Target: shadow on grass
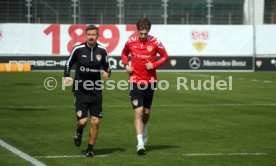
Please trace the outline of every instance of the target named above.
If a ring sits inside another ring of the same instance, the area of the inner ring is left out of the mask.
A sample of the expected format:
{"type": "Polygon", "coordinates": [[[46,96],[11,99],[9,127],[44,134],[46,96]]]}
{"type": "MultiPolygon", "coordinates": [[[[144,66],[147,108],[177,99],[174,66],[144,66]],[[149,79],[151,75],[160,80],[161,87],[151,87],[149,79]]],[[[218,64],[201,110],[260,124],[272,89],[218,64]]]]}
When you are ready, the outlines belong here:
{"type": "Polygon", "coordinates": [[[146,150],[149,151],[160,150],[174,148],[180,148],[180,146],[176,146],[166,145],[148,145],[150,146],[146,146],[146,150]]]}
{"type": "MultiPolygon", "coordinates": [[[[101,149],[95,148],[94,152],[96,156],[97,155],[103,155],[110,154],[116,152],[123,152],[127,150],[123,148],[99,148],[101,149]]],[[[86,150],[81,151],[84,153],[85,153],[86,150]]]]}

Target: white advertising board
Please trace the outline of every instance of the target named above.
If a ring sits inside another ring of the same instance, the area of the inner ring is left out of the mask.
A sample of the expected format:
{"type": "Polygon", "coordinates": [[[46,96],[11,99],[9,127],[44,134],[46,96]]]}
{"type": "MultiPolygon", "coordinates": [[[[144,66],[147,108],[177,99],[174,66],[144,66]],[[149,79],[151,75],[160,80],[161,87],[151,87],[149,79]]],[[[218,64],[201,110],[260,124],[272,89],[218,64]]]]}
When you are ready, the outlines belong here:
{"type": "Polygon", "coordinates": [[[276,40],[276,25],[259,25],[257,26],[256,27],[256,53],[258,57],[273,56],[275,57],[276,55],[276,44],[275,46],[276,40]]]}
{"type": "MultiPolygon", "coordinates": [[[[153,25],[150,34],[158,38],[163,44],[167,50],[168,54],[172,56],[253,56],[253,26],[236,25],[232,26],[224,25],[170,25],[153,25]]],[[[85,25],[53,24],[0,24],[0,55],[33,55],[37,56],[44,55],[59,55],[68,56],[74,45],[75,45],[85,41],[85,25]]],[[[106,47],[110,55],[119,56],[129,36],[136,32],[135,25],[118,25],[113,24],[109,25],[99,25],[100,31],[100,36],[98,41],[106,47]]]]}

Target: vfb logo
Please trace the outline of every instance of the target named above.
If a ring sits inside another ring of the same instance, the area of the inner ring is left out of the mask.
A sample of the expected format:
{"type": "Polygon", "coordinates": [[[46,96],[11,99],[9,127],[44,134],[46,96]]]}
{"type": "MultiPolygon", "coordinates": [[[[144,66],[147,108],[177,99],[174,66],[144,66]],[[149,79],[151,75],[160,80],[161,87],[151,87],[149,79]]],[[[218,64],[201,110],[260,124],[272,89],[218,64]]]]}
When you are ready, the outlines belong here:
{"type": "Polygon", "coordinates": [[[206,47],[208,42],[209,36],[209,32],[205,31],[192,31],[191,34],[191,38],[192,44],[197,51],[200,52],[206,47]]]}

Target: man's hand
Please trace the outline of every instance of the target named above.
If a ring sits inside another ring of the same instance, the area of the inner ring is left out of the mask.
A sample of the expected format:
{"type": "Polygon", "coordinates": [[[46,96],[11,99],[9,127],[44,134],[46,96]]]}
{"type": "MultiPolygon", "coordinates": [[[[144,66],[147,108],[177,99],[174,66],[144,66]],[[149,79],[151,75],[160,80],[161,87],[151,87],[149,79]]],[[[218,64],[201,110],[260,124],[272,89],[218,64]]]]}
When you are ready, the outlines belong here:
{"type": "Polygon", "coordinates": [[[71,86],[73,83],[73,79],[70,77],[65,77],[64,80],[64,85],[67,86],[71,86]]]}
{"type": "Polygon", "coordinates": [[[134,71],[133,67],[132,67],[128,65],[127,66],[126,64],[125,69],[128,74],[130,74],[134,71]]]}
{"type": "Polygon", "coordinates": [[[147,70],[150,70],[154,68],[152,63],[149,61],[147,61],[146,66],[147,70]]]}
{"type": "Polygon", "coordinates": [[[105,79],[103,80],[108,80],[109,78],[109,73],[103,70],[102,72],[101,70],[102,77],[105,79]]]}

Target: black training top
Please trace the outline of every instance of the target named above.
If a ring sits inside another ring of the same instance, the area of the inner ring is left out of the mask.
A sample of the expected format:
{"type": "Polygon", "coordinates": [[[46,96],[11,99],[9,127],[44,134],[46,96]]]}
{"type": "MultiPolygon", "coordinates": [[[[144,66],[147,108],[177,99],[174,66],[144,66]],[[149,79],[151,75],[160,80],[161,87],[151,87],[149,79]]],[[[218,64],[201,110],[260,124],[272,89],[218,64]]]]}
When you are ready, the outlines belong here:
{"type": "Polygon", "coordinates": [[[110,74],[111,74],[111,69],[110,71],[109,65],[107,51],[105,47],[97,43],[96,43],[95,47],[91,48],[88,47],[86,43],[83,43],[79,45],[76,45],[73,49],[67,62],[65,66],[64,73],[64,77],[70,77],[70,71],[74,63],[75,65],[75,75],[73,89],[74,92],[80,91],[85,93],[89,93],[97,91],[101,91],[101,81],[100,70],[104,70],[110,74]]]}

